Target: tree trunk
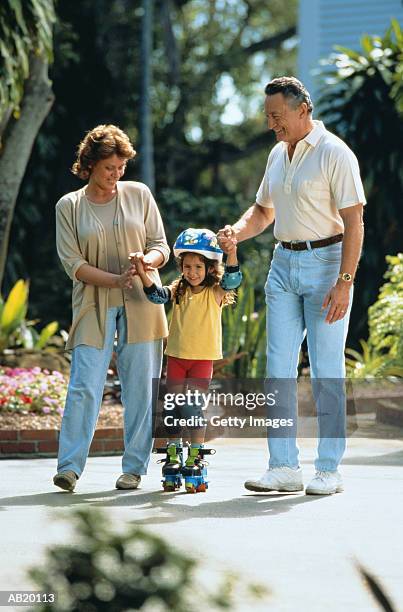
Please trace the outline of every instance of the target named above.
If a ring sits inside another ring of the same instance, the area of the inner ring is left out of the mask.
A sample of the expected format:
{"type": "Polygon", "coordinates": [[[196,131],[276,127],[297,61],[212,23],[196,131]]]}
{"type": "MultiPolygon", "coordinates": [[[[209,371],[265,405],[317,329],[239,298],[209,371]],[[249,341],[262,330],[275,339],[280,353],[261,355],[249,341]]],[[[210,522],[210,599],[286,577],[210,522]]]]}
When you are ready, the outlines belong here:
{"type": "Polygon", "coordinates": [[[155,177],[153,143],[153,135],[151,113],[150,94],[152,75],[151,61],[153,34],[153,0],[143,0],[142,4],[143,10],[141,37],[141,82],[140,111],[139,115],[141,147],[140,148],[140,164],[142,181],[154,192],[155,187],[155,177]]]}
{"type": "Polygon", "coordinates": [[[30,73],[26,82],[23,100],[21,106],[20,116],[18,120],[11,119],[2,136],[3,143],[0,160],[0,182],[1,186],[0,195],[0,288],[3,280],[11,225],[16,201],[19,191],[37,134],[53,103],[54,97],[51,87],[51,83],[48,77],[48,61],[42,57],[32,56],[30,64],[30,73]]]}

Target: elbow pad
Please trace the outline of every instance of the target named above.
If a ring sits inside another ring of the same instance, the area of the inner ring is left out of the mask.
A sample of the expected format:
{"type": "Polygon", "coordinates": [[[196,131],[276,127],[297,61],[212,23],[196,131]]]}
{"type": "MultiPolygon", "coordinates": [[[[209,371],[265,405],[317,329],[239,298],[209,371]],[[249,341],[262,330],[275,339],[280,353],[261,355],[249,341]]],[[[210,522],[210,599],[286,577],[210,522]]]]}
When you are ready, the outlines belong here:
{"type": "Polygon", "coordinates": [[[226,266],[224,274],[220,282],[220,286],[226,291],[234,290],[240,286],[242,281],[242,273],[240,270],[239,265],[235,266],[226,266]]]}
{"type": "Polygon", "coordinates": [[[164,304],[170,301],[171,297],[171,290],[167,287],[159,287],[154,284],[149,287],[145,287],[143,288],[148,300],[155,304],[164,304]]]}

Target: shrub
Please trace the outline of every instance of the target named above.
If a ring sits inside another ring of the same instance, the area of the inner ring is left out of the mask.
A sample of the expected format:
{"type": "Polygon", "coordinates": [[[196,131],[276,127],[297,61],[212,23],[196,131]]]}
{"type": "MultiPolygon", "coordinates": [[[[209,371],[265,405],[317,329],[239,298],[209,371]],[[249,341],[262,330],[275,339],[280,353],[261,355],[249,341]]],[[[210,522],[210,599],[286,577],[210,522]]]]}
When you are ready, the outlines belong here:
{"type": "Polygon", "coordinates": [[[45,326],[40,333],[35,329],[34,324],[38,321],[26,321],[28,306],[29,285],[28,281],[18,280],[12,289],[6,301],[0,296],[0,353],[8,348],[21,347],[28,349],[39,350],[43,348],[52,340],[58,329],[58,323],[54,321],[45,326]]]}
{"type": "MultiPolygon", "coordinates": [[[[206,592],[195,575],[198,563],[195,559],[178,551],[163,539],[136,526],[131,526],[122,533],[113,533],[104,513],[93,509],[80,509],[73,512],[79,538],[73,545],[58,545],[48,550],[45,567],[30,570],[30,574],[43,592],[56,594],[57,602],[38,604],[34,612],[69,612],[97,612],[101,610],[116,612],[142,609],[152,612],[187,612],[196,608],[210,610],[230,609],[234,604],[234,598],[239,594],[241,581],[234,575],[227,573],[225,581],[216,592],[206,592]]],[[[258,597],[264,595],[267,590],[259,585],[246,585],[249,596],[258,597]]]]}
{"type": "Polygon", "coordinates": [[[214,366],[214,377],[221,374],[221,370],[224,366],[223,374],[233,375],[239,378],[264,378],[266,366],[266,337],[265,332],[266,310],[263,304],[260,309],[256,302],[256,276],[248,266],[242,266],[243,282],[239,289],[236,304],[223,309],[223,347],[224,359],[214,366]]]}
{"type": "Polygon", "coordinates": [[[356,377],[373,376],[403,376],[403,252],[393,256],[387,256],[386,260],[389,265],[384,277],[388,281],[381,286],[377,301],[368,310],[368,317],[369,335],[368,342],[361,340],[362,354],[348,348],[346,352],[354,359],[348,359],[347,364],[349,371],[349,375],[356,377]]]}

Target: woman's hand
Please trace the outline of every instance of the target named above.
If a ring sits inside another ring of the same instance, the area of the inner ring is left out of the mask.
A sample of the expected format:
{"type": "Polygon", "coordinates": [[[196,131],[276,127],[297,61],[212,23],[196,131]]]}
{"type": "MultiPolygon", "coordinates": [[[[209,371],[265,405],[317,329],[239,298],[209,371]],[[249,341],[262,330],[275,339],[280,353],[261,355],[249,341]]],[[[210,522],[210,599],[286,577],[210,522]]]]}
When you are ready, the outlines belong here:
{"type": "Polygon", "coordinates": [[[123,273],[119,276],[118,275],[117,284],[120,289],[132,289],[133,287],[133,277],[134,277],[136,273],[136,269],[134,265],[130,265],[130,267],[123,273]]]}

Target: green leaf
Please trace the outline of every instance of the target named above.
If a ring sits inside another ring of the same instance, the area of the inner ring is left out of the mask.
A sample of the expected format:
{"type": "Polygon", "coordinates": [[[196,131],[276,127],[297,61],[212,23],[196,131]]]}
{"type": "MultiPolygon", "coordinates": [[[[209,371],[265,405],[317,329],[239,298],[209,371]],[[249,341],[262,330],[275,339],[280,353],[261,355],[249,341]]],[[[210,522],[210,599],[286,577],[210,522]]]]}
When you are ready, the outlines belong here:
{"type": "Polygon", "coordinates": [[[403,40],[403,32],[397,19],[393,18],[391,20],[391,28],[393,32],[394,33],[398,43],[401,43],[403,40]]]}
{"type": "Polygon", "coordinates": [[[20,279],[13,287],[4,305],[0,322],[0,327],[3,333],[8,333],[15,329],[26,315],[29,289],[29,282],[20,279]]]}
{"type": "Polygon", "coordinates": [[[50,323],[44,328],[43,328],[39,336],[39,337],[34,346],[35,349],[38,350],[42,349],[48,342],[57,332],[59,326],[58,322],[54,321],[50,323]]]}
{"type": "Polygon", "coordinates": [[[24,19],[22,10],[21,1],[19,0],[8,0],[11,8],[14,12],[16,20],[16,21],[21,30],[24,35],[28,35],[28,30],[24,19]]]}
{"type": "Polygon", "coordinates": [[[358,62],[360,61],[361,55],[360,53],[356,51],[339,45],[335,45],[334,48],[336,50],[340,53],[344,54],[350,58],[355,60],[358,62]]]}
{"type": "Polygon", "coordinates": [[[373,39],[372,37],[368,35],[364,35],[360,40],[362,48],[363,48],[365,52],[369,55],[373,49],[374,48],[374,44],[373,39]]]}

